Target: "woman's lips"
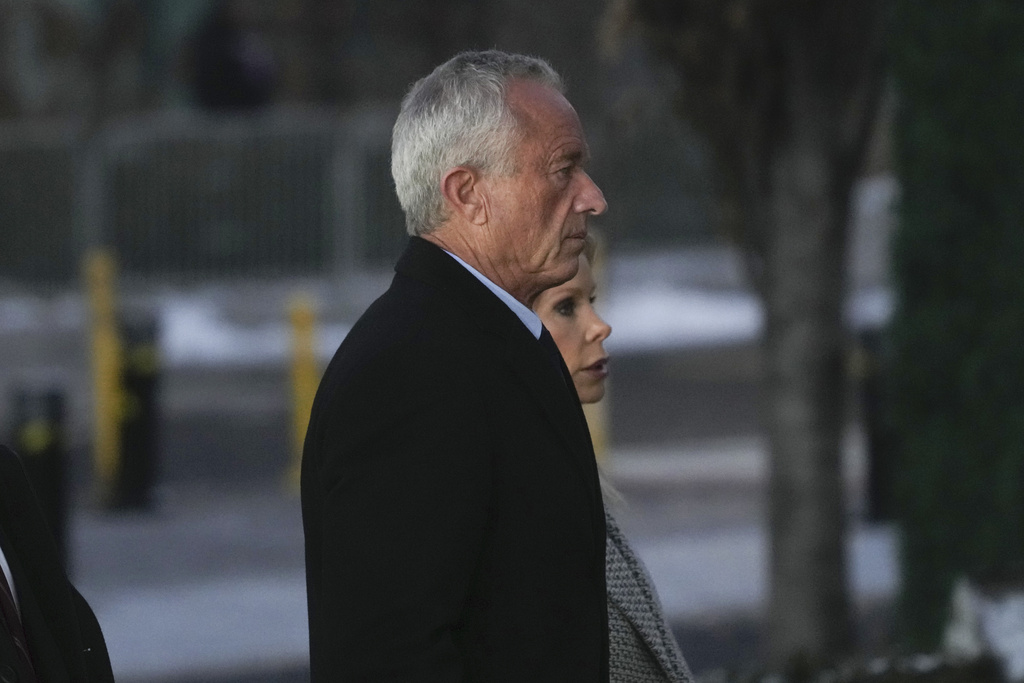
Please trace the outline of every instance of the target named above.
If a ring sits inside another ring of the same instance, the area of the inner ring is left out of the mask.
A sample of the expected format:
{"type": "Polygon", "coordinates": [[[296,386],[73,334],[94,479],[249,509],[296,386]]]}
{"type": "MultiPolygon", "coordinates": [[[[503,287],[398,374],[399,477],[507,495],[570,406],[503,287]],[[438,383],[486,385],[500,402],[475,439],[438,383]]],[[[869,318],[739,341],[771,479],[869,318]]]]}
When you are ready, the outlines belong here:
{"type": "Polygon", "coordinates": [[[604,358],[592,364],[583,368],[583,371],[596,377],[603,378],[608,375],[608,358],[604,358]]]}

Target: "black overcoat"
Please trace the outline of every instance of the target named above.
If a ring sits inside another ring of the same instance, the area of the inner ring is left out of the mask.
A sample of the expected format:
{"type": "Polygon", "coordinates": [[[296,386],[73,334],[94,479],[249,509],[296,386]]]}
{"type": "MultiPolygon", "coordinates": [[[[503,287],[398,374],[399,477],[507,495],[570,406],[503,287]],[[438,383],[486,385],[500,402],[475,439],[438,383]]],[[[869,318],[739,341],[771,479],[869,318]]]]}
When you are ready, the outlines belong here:
{"type": "MultiPolygon", "coordinates": [[[[68,580],[60,561],[56,546],[20,461],[12,451],[0,445],[0,543],[13,575],[23,625],[39,683],[89,683],[113,681],[109,657],[100,627],[91,608],[68,580]]],[[[19,680],[20,663],[4,622],[0,618],[0,680],[19,680]]]]}
{"type": "Polygon", "coordinates": [[[593,450],[583,414],[563,362],[560,375],[535,338],[509,308],[455,260],[427,240],[412,238],[397,266],[392,286],[358,320],[327,368],[314,403],[301,466],[312,681],[519,682],[597,683],[607,680],[607,623],[605,581],[605,521],[593,450]]]}

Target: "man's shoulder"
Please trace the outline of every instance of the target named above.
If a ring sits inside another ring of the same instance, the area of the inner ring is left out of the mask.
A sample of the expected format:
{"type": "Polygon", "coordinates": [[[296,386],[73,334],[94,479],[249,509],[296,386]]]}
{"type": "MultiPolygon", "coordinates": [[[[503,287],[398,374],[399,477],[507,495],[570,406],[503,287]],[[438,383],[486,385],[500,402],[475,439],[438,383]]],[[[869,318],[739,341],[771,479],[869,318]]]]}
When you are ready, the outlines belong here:
{"type": "Polygon", "coordinates": [[[397,274],[389,289],[370,305],[357,320],[341,345],[341,349],[348,352],[361,351],[379,353],[389,350],[395,351],[408,346],[436,343],[449,343],[453,340],[472,334],[474,326],[471,316],[455,302],[445,297],[443,293],[397,274]]]}
{"type": "Polygon", "coordinates": [[[530,343],[530,333],[510,309],[470,273],[437,247],[421,239],[414,239],[400,261],[390,287],[357,320],[336,352],[323,377],[329,391],[344,388],[363,391],[369,386],[399,383],[405,386],[437,381],[455,382],[473,375],[489,375],[499,368],[510,347],[518,338],[524,344],[530,343]]]}
{"type": "Polygon", "coordinates": [[[426,416],[453,411],[459,413],[481,408],[481,386],[486,383],[486,376],[499,366],[498,352],[492,342],[484,338],[456,312],[432,294],[404,292],[394,286],[364,312],[338,348],[323,374],[313,407],[310,428],[316,445],[326,438],[336,438],[341,429],[347,437],[390,429],[399,416],[409,424],[426,416]]]}
{"type": "Polygon", "coordinates": [[[417,382],[419,377],[428,382],[440,373],[461,374],[459,368],[475,367],[477,358],[492,356],[499,348],[472,320],[466,311],[428,287],[406,281],[399,274],[389,290],[374,302],[357,320],[335,353],[324,375],[325,382],[356,386],[363,381],[384,385],[392,381],[408,384],[417,382]]]}

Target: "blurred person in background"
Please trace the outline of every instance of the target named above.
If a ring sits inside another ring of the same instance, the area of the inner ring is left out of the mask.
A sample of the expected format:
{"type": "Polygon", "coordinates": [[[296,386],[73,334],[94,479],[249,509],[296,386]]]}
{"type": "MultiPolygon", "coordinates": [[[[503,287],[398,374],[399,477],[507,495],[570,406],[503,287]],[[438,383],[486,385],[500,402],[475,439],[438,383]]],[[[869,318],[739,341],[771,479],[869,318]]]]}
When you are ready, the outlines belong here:
{"type": "Polygon", "coordinates": [[[390,287],[354,325],[325,372],[313,406],[303,454],[301,488],[305,544],[312,683],[348,681],[608,682],[604,512],[594,453],[581,405],[555,344],[531,308],[539,293],[575,276],[590,216],[606,210],[603,194],[585,171],[588,148],[577,114],[562,93],[561,79],[544,60],[494,51],[460,53],[414,85],[405,98],[393,132],[392,173],[411,237],[390,287]]]}
{"type": "Polygon", "coordinates": [[[273,53],[259,34],[243,25],[240,0],[221,0],[214,8],[194,38],[190,57],[191,83],[196,101],[207,110],[224,112],[254,110],[271,104],[276,84],[276,66],[273,53]]]}
{"type": "Polygon", "coordinates": [[[86,683],[114,681],[111,666],[101,629],[90,607],[69,581],[60,562],[57,548],[18,456],[4,446],[0,446],[0,592],[0,681],[51,683],[63,682],[86,683]]]}
{"type": "MultiPolygon", "coordinates": [[[[609,657],[610,679],[611,683],[692,683],[692,676],[666,621],[656,592],[645,567],[628,543],[607,506],[621,499],[602,474],[601,485],[605,497],[607,538],[605,550],[610,653],[609,657]]],[[[595,311],[596,285],[593,273],[597,244],[593,235],[588,235],[577,273],[572,280],[543,292],[536,300],[534,309],[560,350],[580,400],[584,404],[596,403],[604,397],[609,358],[603,346],[612,329],[595,311]]]]}

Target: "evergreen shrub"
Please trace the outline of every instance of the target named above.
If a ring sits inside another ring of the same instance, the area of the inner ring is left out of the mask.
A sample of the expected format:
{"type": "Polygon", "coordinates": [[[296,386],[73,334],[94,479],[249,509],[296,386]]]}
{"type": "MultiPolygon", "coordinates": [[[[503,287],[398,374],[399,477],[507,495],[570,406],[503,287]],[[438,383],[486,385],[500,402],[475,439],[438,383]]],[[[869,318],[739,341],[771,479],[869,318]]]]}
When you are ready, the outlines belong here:
{"type": "Polygon", "coordinates": [[[894,136],[894,156],[901,185],[898,229],[892,246],[896,308],[890,329],[889,418],[899,441],[897,460],[902,576],[901,619],[906,646],[917,652],[936,648],[947,616],[951,588],[957,577],[996,573],[1024,562],[1024,116],[1024,4],[1018,0],[896,0],[891,60],[899,105],[894,136]]]}

